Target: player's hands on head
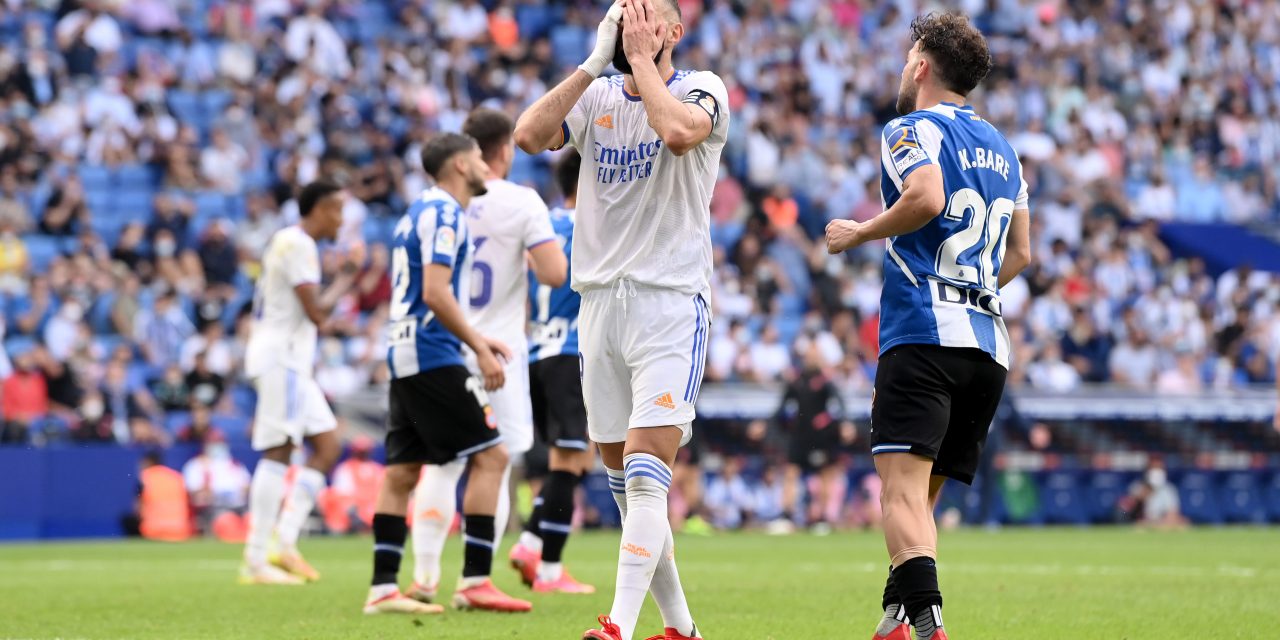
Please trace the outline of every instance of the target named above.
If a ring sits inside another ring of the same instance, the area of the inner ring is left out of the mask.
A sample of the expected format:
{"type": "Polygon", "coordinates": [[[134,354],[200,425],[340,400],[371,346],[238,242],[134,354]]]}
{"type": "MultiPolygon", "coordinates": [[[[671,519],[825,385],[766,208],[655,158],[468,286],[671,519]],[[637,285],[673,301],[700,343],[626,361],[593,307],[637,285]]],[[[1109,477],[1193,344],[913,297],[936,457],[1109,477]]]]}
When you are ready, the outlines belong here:
{"type": "Polygon", "coordinates": [[[862,223],[850,220],[834,220],[829,223],[826,228],[827,249],[829,254],[837,254],[856,247],[862,243],[859,233],[862,223]]]}
{"type": "Polygon", "coordinates": [[[665,43],[665,34],[666,26],[659,15],[651,0],[627,0],[623,8],[622,31],[623,49],[628,61],[634,66],[637,62],[652,61],[662,49],[665,43]]]}
{"type": "Polygon", "coordinates": [[[617,43],[619,22],[623,14],[623,4],[625,0],[616,0],[608,10],[605,17],[598,25],[596,43],[594,48],[587,60],[582,63],[579,68],[594,78],[599,76],[610,63],[613,57],[617,43]]]}

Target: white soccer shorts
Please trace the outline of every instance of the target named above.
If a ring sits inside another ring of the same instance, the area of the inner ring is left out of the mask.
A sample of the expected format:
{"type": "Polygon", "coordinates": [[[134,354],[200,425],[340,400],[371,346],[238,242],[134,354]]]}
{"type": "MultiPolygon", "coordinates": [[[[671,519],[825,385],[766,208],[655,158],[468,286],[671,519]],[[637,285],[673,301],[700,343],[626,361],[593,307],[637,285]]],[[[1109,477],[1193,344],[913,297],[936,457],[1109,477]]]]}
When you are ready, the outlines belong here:
{"type": "MultiPolygon", "coordinates": [[[[489,401],[498,425],[498,429],[510,455],[514,458],[530,450],[534,441],[534,432],[528,372],[529,367],[527,351],[520,350],[518,346],[510,346],[514,352],[512,358],[505,366],[505,382],[503,387],[497,390],[488,392],[489,401]]],[[[469,349],[465,349],[467,369],[482,379],[474,353],[469,349]]]]}
{"type": "Polygon", "coordinates": [[[683,432],[682,446],[691,439],[695,407],[704,371],[711,318],[710,308],[703,295],[682,293],[671,289],[643,287],[624,281],[609,289],[595,289],[584,292],[579,319],[579,339],[582,362],[583,392],[591,440],[602,443],[625,442],[628,429],[677,425],[683,432]]]}
{"type": "Polygon", "coordinates": [[[255,450],[262,451],[290,443],[301,444],[303,438],[335,430],[337,423],[334,415],[321,389],[312,377],[282,366],[275,366],[253,380],[258,395],[252,436],[252,445],[255,450]]]}

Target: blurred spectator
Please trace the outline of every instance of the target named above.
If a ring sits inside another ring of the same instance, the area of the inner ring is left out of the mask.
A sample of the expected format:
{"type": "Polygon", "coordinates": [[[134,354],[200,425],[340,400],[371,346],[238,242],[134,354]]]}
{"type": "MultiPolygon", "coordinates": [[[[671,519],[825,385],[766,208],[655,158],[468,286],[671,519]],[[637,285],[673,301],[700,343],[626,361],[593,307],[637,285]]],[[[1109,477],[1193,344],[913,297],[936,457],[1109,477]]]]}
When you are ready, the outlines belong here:
{"type": "Polygon", "coordinates": [[[17,234],[16,224],[13,218],[0,213],[0,294],[13,295],[21,295],[26,293],[27,287],[26,277],[28,273],[29,263],[29,255],[24,242],[17,234]]]}
{"type": "Polygon", "coordinates": [[[1111,352],[1109,367],[1114,381],[1121,385],[1135,389],[1150,389],[1155,377],[1159,364],[1157,351],[1149,341],[1146,332],[1142,330],[1135,330],[1133,334],[1120,342],[1111,352]]]}
{"type": "Polygon", "coordinates": [[[384,466],[370,458],[375,444],[369,437],[359,436],[350,442],[350,456],[334,468],[332,485],[323,491],[318,500],[327,527],[334,532],[351,532],[366,531],[371,527],[377,499],[384,475],[384,466]]]}
{"type": "Polygon", "coordinates": [[[708,481],[703,498],[703,504],[708,513],[711,524],[718,529],[737,529],[754,518],[755,496],[741,475],[742,461],[732,456],[725,459],[720,470],[708,481]]]}
{"type": "Polygon", "coordinates": [[[253,194],[248,199],[245,220],[236,225],[234,233],[234,241],[239,254],[240,262],[246,264],[256,264],[266,247],[272,235],[283,226],[280,216],[274,209],[270,196],[263,194],[253,194]]]}
{"type": "Polygon", "coordinates": [[[150,392],[162,410],[167,412],[174,411],[185,411],[191,404],[191,391],[187,384],[181,367],[176,364],[170,364],[165,368],[161,377],[150,382],[150,392]]]}
{"type": "Polygon", "coordinates": [[[346,44],[331,23],[326,20],[323,14],[325,4],[323,0],[305,0],[305,12],[289,21],[282,44],[285,53],[295,62],[306,66],[312,71],[324,77],[337,78],[346,78],[351,72],[351,65],[348,57],[346,44]]]}
{"type": "Polygon", "coordinates": [[[137,313],[133,333],[134,338],[147,361],[154,366],[162,367],[179,359],[183,342],[194,333],[195,329],[185,312],[181,309],[175,291],[166,288],[157,296],[151,309],[143,309],[137,313]]]}
{"type": "Polygon", "coordinates": [[[1136,483],[1131,490],[1130,496],[1136,500],[1140,518],[1139,523],[1144,526],[1160,529],[1174,529],[1187,527],[1188,522],[1180,510],[1180,497],[1177,489],[1168,479],[1166,471],[1160,463],[1152,462],[1146,471],[1142,480],[1136,483]]]}
{"type": "Polygon", "coordinates": [[[14,371],[0,385],[0,406],[3,416],[3,427],[0,431],[0,442],[11,443],[25,443],[31,429],[35,422],[49,413],[49,401],[46,381],[42,371],[37,367],[34,353],[29,350],[21,353],[12,354],[14,371]]]}
{"type": "Polygon", "coordinates": [[[359,298],[358,307],[361,312],[372,312],[382,305],[390,302],[392,292],[388,269],[389,253],[386,246],[380,243],[374,243],[369,248],[369,263],[357,279],[357,290],[359,298]]]}
{"type": "Polygon", "coordinates": [[[84,0],[78,8],[66,13],[55,25],[55,35],[58,46],[67,60],[68,71],[73,75],[93,75],[99,55],[116,53],[123,44],[123,34],[117,22],[106,10],[102,0],[84,0]]]}
{"type": "Polygon", "coordinates": [[[136,523],[137,534],[149,539],[168,541],[183,541],[191,536],[191,514],[182,474],[163,465],[157,451],[147,451],[140,462],[139,485],[139,495],[136,508],[136,516],[126,519],[126,532],[133,534],[131,523],[136,523]]]}
{"type": "Polygon", "coordinates": [[[365,387],[368,381],[367,376],[361,374],[347,359],[342,342],[333,338],[326,338],[320,345],[320,361],[315,372],[315,381],[328,398],[343,398],[365,387]]]}
{"type": "Polygon", "coordinates": [[[131,443],[145,445],[164,445],[166,439],[165,435],[151,424],[149,415],[151,411],[153,402],[143,389],[136,388],[131,384],[124,364],[114,361],[107,365],[103,381],[99,389],[106,414],[110,420],[112,437],[120,444],[131,443]]]}
{"type": "Polygon", "coordinates": [[[200,157],[201,175],[212,189],[229,194],[238,194],[242,188],[242,178],[250,165],[250,159],[244,148],[232,141],[223,129],[215,129],[211,135],[211,144],[202,151],[200,157]]]}
{"type": "Polygon", "coordinates": [[[1218,222],[1224,219],[1226,211],[1226,205],[1221,188],[1215,179],[1208,158],[1202,156],[1195,159],[1192,178],[1179,183],[1176,214],[1179,221],[1202,223],[1218,222]]]}
{"type": "Polygon", "coordinates": [[[190,390],[193,401],[212,407],[216,405],[221,398],[226,385],[224,377],[209,369],[207,352],[201,351],[195,354],[193,368],[187,374],[185,379],[187,386],[190,390]]]}
{"type": "Polygon", "coordinates": [[[176,442],[192,444],[204,444],[215,431],[211,421],[212,411],[208,404],[193,399],[189,404],[190,416],[189,423],[178,429],[175,439],[176,442]]]}
{"type": "Polygon", "coordinates": [[[39,224],[39,230],[44,234],[56,236],[71,236],[75,234],[79,226],[88,224],[89,211],[85,201],[83,188],[78,178],[73,175],[63,180],[54,190],[45,205],[44,212],[39,224]]]}
{"type": "Polygon", "coordinates": [[[760,381],[776,380],[780,374],[790,366],[791,359],[787,347],[781,343],[779,333],[775,325],[769,324],[764,328],[759,342],[753,344],[748,348],[752,365],[751,374],[754,379],[760,381]]]}
{"type": "Polygon", "coordinates": [[[191,459],[183,466],[182,475],[189,498],[191,509],[199,530],[203,532],[210,532],[213,527],[213,522],[225,513],[241,515],[246,511],[251,477],[247,469],[233,458],[224,436],[214,429],[205,437],[201,454],[191,459]]]}
{"type": "Polygon", "coordinates": [[[212,288],[211,292],[228,298],[232,293],[228,288],[232,287],[239,270],[237,255],[229,235],[231,224],[222,218],[211,223],[204,233],[198,249],[200,262],[206,284],[212,288]]]}
{"type": "Polygon", "coordinates": [[[1049,343],[1044,346],[1036,359],[1027,365],[1027,377],[1032,387],[1037,389],[1062,393],[1070,392],[1078,387],[1081,379],[1080,372],[1062,359],[1061,349],[1057,343],[1049,343]]]}

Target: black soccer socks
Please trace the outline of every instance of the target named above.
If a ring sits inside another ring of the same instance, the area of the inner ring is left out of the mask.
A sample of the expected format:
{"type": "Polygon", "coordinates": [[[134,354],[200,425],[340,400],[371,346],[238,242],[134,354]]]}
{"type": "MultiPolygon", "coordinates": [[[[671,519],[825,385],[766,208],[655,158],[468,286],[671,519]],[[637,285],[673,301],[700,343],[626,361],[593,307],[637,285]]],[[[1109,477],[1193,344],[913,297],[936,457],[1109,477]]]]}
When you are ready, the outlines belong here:
{"type": "Polygon", "coordinates": [[[405,516],[378,513],[374,515],[372,526],[374,538],[374,563],[372,585],[396,584],[403,550],[408,531],[405,516]]]}
{"type": "Polygon", "coordinates": [[[540,533],[543,543],[542,561],[546,562],[559,563],[571,529],[574,507],[574,493],[581,477],[568,471],[552,471],[542,492],[543,502],[541,513],[540,533]]]}
{"type": "Polygon", "coordinates": [[[916,557],[904,562],[892,571],[891,578],[915,628],[917,640],[928,640],[933,637],[935,629],[943,627],[941,612],[943,600],[939,589],[935,559],[927,557],[916,557]]]}
{"type": "Polygon", "coordinates": [[[465,545],[463,574],[464,578],[489,576],[491,574],[495,535],[495,517],[491,515],[464,515],[464,541],[465,545]]]}

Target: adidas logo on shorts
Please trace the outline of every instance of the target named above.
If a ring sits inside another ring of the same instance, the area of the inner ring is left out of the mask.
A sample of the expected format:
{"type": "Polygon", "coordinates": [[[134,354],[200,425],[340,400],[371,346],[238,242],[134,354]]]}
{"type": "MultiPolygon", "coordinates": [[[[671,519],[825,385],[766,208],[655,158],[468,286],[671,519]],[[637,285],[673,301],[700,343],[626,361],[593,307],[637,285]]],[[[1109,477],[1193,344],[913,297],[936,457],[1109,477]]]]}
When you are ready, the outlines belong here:
{"type": "Polygon", "coordinates": [[[676,406],[670,393],[665,393],[656,400],[655,400],[654,404],[659,407],[674,410],[676,406]]]}

